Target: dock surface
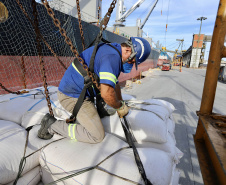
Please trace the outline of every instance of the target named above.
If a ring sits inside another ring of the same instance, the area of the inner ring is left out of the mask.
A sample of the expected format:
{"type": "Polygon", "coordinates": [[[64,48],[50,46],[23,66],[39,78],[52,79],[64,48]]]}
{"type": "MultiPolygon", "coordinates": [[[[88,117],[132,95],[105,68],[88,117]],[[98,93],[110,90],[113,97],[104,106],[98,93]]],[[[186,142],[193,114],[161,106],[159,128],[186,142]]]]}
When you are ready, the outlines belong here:
{"type": "MultiPolygon", "coordinates": [[[[130,94],[141,100],[149,99],[153,98],[165,100],[173,104],[176,109],[173,113],[175,124],[175,134],[177,146],[184,154],[180,162],[177,166],[181,173],[180,178],[179,184],[184,185],[202,185],[203,183],[202,177],[199,165],[195,147],[193,137],[196,131],[198,120],[196,113],[200,108],[201,101],[204,83],[205,79],[206,69],[195,69],[187,68],[183,67],[180,73],[178,69],[167,71],[162,71],[158,69],[152,69],[145,73],[146,77],[141,79],[140,83],[134,83],[134,81],[130,87],[122,87],[122,93],[130,94]]],[[[213,112],[218,113],[225,115],[224,110],[226,103],[225,93],[226,91],[226,84],[218,81],[214,105],[213,112]]]]}

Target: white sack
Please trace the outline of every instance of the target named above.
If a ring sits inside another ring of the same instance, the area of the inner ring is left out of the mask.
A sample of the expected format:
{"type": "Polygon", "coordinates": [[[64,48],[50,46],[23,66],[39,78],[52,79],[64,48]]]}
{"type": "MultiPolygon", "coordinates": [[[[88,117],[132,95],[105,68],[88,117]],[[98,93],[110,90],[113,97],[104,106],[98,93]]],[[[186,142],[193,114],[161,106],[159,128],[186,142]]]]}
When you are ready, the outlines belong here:
{"type": "MultiPolygon", "coordinates": [[[[138,152],[145,170],[147,178],[154,184],[157,185],[169,185],[171,181],[172,173],[175,167],[175,165],[171,157],[168,153],[156,149],[144,148],[137,148],[138,152]]],[[[144,184],[138,171],[138,170],[134,157],[133,150],[131,149],[125,149],[127,150],[123,150],[107,160],[99,167],[101,167],[106,170],[111,172],[112,173],[117,175],[134,181],[139,183],[144,184]]]]}
{"type": "MultiPolygon", "coordinates": [[[[41,178],[40,166],[38,166],[33,169],[29,171],[20,177],[18,181],[17,180],[17,185],[36,185],[40,182],[41,178]]],[[[11,181],[13,182],[6,184],[9,185],[13,185],[14,181],[11,181]]]]}
{"type": "MultiPolygon", "coordinates": [[[[26,140],[27,132],[26,130],[15,123],[9,121],[1,120],[0,121],[0,157],[0,184],[5,184],[15,180],[16,177],[18,172],[20,162],[22,157],[23,157],[25,145],[26,140]]],[[[57,139],[62,138],[62,137],[56,134],[54,136],[51,140],[43,140],[38,138],[37,136],[37,132],[40,127],[41,126],[37,126],[37,127],[31,129],[29,134],[29,138],[28,147],[27,147],[25,156],[27,156],[37,150],[49,143],[57,139]]],[[[35,167],[39,165],[39,159],[40,151],[39,151],[26,158],[26,164],[25,166],[22,174],[23,174],[29,171],[35,167]]]]}
{"type": "Polygon", "coordinates": [[[173,135],[174,135],[175,129],[175,123],[173,118],[172,117],[171,115],[170,117],[167,121],[167,123],[168,131],[173,135]]]}
{"type": "MultiPolygon", "coordinates": [[[[45,99],[43,99],[43,100],[33,106],[28,110],[30,111],[25,112],[22,118],[22,121],[21,126],[23,126],[25,128],[35,125],[40,124],[42,119],[46,113],[49,113],[49,109],[47,105],[47,103],[45,99]]],[[[65,119],[69,118],[71,114],[63,108],[60,104],[58,100],[54,100],[56,101],[51,101],[51,105],[55,118],[60,119],[65,119]]]]}
{"type": "MultiPolygon", "coordinates": [[[[164,121],[154,114],[146,111],[130,110],[129,114],[126,117],[126,118],[130,125],[134,135],[137,141],[163,143],[167,141],[167,135],[168,131],[167,129],[167,125],[164,121]]],[[[101,119],[105,129],[105,131],[114,135],[121,138],[125,138],[124,132],[122,128],[121,123],[117,114],[118,113],[114,114],[115,115],[105,117],[101,119]]]]}
{"type": "MultiPolygon", "coordinates": [[[[40,88],[28,89],[29,93],[27,93],[32,95],[30,96],[28,96],[28,98],[37,99],[42,99],[44,98],[45,100],[45,91],[44,87],[38,87],[40,88]]],[[[52,101],[52,96],[56,94],[57,94],[58,88],[59,87],[52,86],[48,86],[48,89],[47,87],[49,94],[50,98],[52,101]]]]}
{"type": "Polygon", "coordinates": [[[169,185],[179,185],[180,171],[179,170],[175,168],[175,170],[173,172],[172,181],[171,179],[171,184],[169,185]]]}
{"type": "MultiPolygon", "coordinates": [[[[44,184],[51,182],[54,178],[60,178],[73,173],[75,170],[79,170],[84,168],[93,166],[100,162],[108,156],[119,149],[128,146],[128,144],[121,140],[111,135],[106,133],[104,140],[101,143],[93,144],[79,142],[73,141],[75,140],[64,139],[61,141],[52,144],[43,149],[40,158],[40,164],[42,168],[43,175],[42,180],[44,184]]],[[[81,183],[86,184],[87,179],[90,183],[87,184],[96,184],[95,181],[98,180],[102,182],[101,176],[97,177],[93,177],[93,173],[97,170],[93,170],[87,178],[87,173],[85,173],[85,176],[81,175],[75,177],[69,180],[70,184],[76,183],[74,181],[78,181],[81,183]]]]}
{"type": "Polygon", "coordinates": [[[155,105],[149,105],[139,104],[135,104],[135,108],[132,107],[132,109],[137,110],[139,110],[139,108],[143,109],[145,110],[141,110],[139,111],[143,111],[147,110],[147,111],[157,115],[159,117],[165,121],[168,119],[169,119],[170,115],[170,114],[167,108],[163,106],[155,105]]]}
{"type": "MultiPolygon", "coordinates": [[[[50,94],[54,94],[57,93],[58,89],[58,87],[54,86],[48,86],[48,90],[50,94]]],[[[43,86],[41,87],[33,89],[36,90],[40,91],[45,92],[45,88],[43,86]]]]}
{"type": "MultiPolygon", "coordinates": [[[[19,166],[20,161],[23,155],[24,148],[25,144],[25,140],[27,132],[21,127],[15,123],[8,121],[0,120],[0,152],[0,184],[4,184],[8,183],[12,181],[16,178],[19,166]]],[[[29,170],[25,169],[25,172],[29,170]]]]}
{"type": "Polygon", "coordinates": [[[156,105],[162,106],[168,109],[169,113],[169,114],[173,114],[172,113],[175,109],[175,107],[170,103],[164,100],[158,99],[147,99],[149,100],[144,100],[142,101],[147,102],[151,104],[156,105]]]}
{"type": "MultiPolygon", "coordinates": [[[[31,95],[27,97],[29,98],[36,99],[41,99],[45,98],[46,94],[45,96],[45,89],[42,85],[42,87],[40,87],[32,89],[25,89],[30,92],[26,93],[25,92],[25,96],[27,94],[29,94],[31,95]]],[[[51,96],[57,94],[58,88],[58,87],[53,86],[49,86],[47,87],[49,94],[51,100],[52,100],[51,96]]]]}
{"type": "Polygon", "coordinates": [[[174,140],[170,134],[168,134],[167,137],[167,142],[163,143],[147,142],[138,141],[140,142],[134,142],[134,143],[137,148],[153,148],[157,149],[170,153],[173,158],[176,154],[176,147],[175,143],[176,144],[174,140]]]}
{"type": "Polygon", "coordinates": [[[135,100],[135,97],[131,95],[127,94],[122,94],[122,99],[125,100],[135,100]]]}
{"type": "MultiPolygon", "coordinates": [[[[43,172],[42,180],[44,184],[49,183],[53,181],[72,174],[82,169],[96,165],[112,153],[118,149],[128,145],[126,143],[107,133],[102,143],[94,144],[90,144],[78,142],[74,142],[71,140],[65,139],[56,143],[52,144],[44,149],[40,158],[40,163],[42,167],[42,174],[43,172]]],[[[172,172],[174,164],[172,158],[165,152],[155,149],[138,149],[139,154],[143,163],[148,178],[156,185],[168,185],[171,180],[172,172]]],[[[101,168],[109,172],[129,179],[133,181],[141,183],[142,181],[135,162],[132,149],[125,149],[109,158],[100,165],[101,168]]],[[[63,182],[59,182],[56,184],[81,184],[104,185],[128,185],[132,182],[125,181],[96,169],[73,177],[63,182]]]]}
{"type": "MultiPolygon", "coordinates": [[[[18,91],[24,91],[22,90],[28,91],[27,93],[19,94],[20,95],[14,94],[5,94],[0,96],[0,102],[9,101],[13,99],[18,98],[24,97],[34,99],[41,99],[45,98],[45,92],[43,87],[39,87],[41,88],[27,89],[23,89],[18,91]]],[[[55,94],[57,93],[58,87],[50,86],[48,86],[48,89],[50,97],[55,94]]]]}
{"type": "Polygon", "coordinates": [[[14,122],[21,125],[22,119],[23,114],[29,110],[32,106],[40,101],[40,99],[32,99],[24,97],[17,97],[14,99],[12,99],[9,101],[4,102],[0,103],[0,119],[6,120],[14,122]]]}

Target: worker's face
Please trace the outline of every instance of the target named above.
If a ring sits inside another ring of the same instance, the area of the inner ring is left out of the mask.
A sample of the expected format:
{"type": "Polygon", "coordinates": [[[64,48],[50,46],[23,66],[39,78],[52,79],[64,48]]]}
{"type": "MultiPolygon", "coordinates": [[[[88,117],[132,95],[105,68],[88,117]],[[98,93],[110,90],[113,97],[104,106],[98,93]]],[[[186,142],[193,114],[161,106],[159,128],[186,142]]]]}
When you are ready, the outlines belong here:
{"type": "MultiPolygon", "coordinates": [[[[122,60],[123,62],[127,60],[130,56],[132,53],[132,49],[129,47],[122,47],[122,60]]],[[[135,57],[129,61],[127,62],[130,64],[134,64],[135,62],[135,57]]]]}

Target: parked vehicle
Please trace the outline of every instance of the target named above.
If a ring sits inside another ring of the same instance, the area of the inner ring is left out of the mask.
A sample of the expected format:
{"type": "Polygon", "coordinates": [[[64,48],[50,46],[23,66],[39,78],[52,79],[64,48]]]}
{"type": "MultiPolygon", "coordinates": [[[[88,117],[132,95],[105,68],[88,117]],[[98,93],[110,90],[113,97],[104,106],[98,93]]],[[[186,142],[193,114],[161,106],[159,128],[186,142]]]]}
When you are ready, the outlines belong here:
{"type": "Polygon", "coordinates": [[[221,66],[220,69],[219,73],[218,78],[220,81],[226,81],[226,67],[225,66],[221,66]]]}
{"type": "Polygon", "coordinates": [[[170,63],[163,63],[162,65],[162,69],[160,70],[165,71],[169,71],[170,69],[170,63]]]}

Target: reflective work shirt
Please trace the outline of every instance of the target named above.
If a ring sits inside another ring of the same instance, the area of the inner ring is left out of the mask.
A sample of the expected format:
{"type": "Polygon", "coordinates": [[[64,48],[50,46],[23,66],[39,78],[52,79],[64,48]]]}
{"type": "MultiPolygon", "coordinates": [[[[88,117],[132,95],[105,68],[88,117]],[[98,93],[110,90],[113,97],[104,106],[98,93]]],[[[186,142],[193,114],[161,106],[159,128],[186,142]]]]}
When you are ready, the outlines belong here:
{"type": "MultiPolygon", "coordinates": [[[[105,84],[107,84],[115,88],[116,83],[118,83],[118,77],[122,69],[122,67],[121,58],[119,54],[115,49],[110,46],[106,44],[100,44],[95,57],[94,66],[94,71],[98,76],[100,80],[100,83],[105,84]]],[[[60,83],[59,87],[59,91],[60,91],[66,95],[72,97],[78,98],[84,86],[84,79],[83,77],[78,71],[74,64],[72,63],[68,68],[65,73],[60,83]]],[[[94,47],[94,46],[87,49],[80,54],[80,56],[84,61],[84,63],[88,66],[89,66],[90,60],[94,47]]],[[[121,48],[120,44],[114,43],[110,43],[118,49],[121,54],[121,48]]],[[[88,94],[86,91],[86,96],[88,96],[88,94]]]]}

